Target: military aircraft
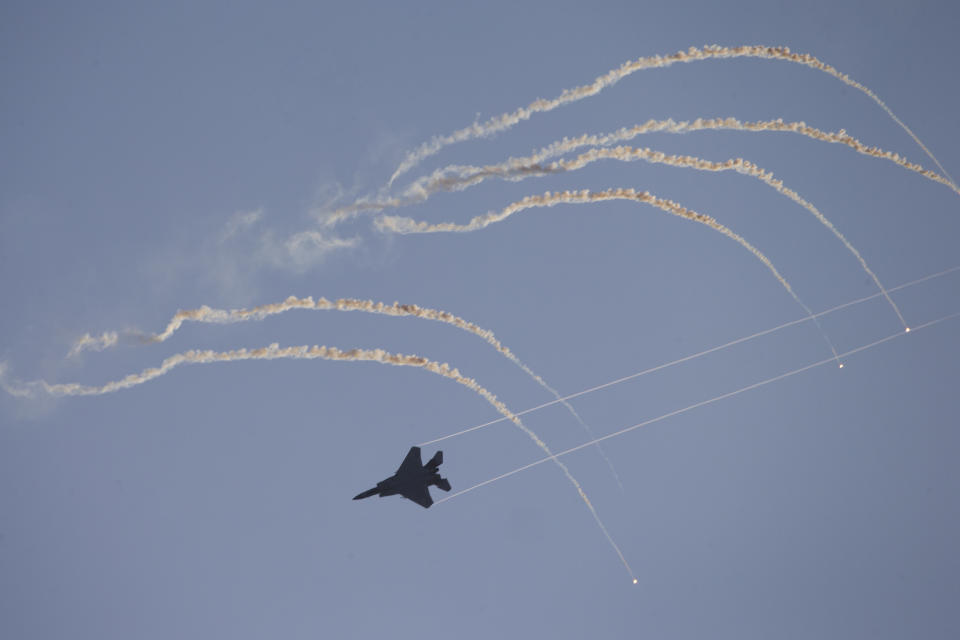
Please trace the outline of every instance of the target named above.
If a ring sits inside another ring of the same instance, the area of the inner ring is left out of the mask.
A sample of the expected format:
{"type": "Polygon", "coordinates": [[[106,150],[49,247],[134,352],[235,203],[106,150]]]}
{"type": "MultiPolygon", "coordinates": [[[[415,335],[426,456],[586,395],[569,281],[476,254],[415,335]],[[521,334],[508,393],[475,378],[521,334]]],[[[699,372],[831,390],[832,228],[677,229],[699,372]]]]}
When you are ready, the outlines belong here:
{"type": "Polygon", "coordinates": [[[419,447],[413,445],[394,475],[380,482],[373,488],[359,494],[352,499],[357,500],[377,495],[383,497],[398,494],[426,508],[428,508],[434,503],[427,487],[434,485],[445,491],[450,491],[451,486],[448,480],[440,476],[438,469],[443,461],[442,451],[438,451],[426,465],[422,464],[421,452],[419,447]]]}

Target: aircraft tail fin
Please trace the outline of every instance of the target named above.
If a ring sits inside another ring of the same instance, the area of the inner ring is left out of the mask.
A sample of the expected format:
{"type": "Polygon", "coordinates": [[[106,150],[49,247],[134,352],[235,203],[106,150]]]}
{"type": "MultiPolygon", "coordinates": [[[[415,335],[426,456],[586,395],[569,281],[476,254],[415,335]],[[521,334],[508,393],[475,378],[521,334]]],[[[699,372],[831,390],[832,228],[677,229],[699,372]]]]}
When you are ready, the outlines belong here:
{"type": "Polygon", "coordinates": [[[442,450],[436,452],[430,460],[425,466],[434,470],[436,470],[443,462],[443,454],[442,450]]]}
{"type": "Polygon", "coordinates": [[[446,478],[442,478],[436,482],[436,486],[443,491],[448,492],[451,490],[451,486],[449,482],[446,478]]]}

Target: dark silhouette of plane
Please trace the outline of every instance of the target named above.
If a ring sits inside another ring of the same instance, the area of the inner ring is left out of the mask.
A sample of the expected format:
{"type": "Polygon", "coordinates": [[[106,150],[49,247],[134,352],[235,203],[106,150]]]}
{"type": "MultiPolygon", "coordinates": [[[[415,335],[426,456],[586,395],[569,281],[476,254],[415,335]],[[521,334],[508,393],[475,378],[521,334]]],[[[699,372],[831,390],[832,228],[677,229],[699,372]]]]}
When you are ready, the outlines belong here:
{"type": "Polygon", "coordinates": [[[438,451],[425,466],[422,462],[420,448],[413,445],[394,475],[380,482],[373,488],[357,495],[352,499],[357,500],[377,495],[383,497],[398,494],[426,508],[428,508],[434,503],[427,487],[434,485],[445,491],[450,491],[451,486],[448,480],[440,476],[438,469],[443,461],[442,451],[438,451]]]}

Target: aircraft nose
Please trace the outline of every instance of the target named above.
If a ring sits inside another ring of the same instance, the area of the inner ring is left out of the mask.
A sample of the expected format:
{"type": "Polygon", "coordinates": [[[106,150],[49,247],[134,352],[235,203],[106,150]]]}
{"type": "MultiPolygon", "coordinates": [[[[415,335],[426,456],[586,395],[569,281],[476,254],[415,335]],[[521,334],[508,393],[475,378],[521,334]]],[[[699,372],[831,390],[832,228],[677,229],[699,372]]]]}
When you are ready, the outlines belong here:
{"type": "Polygon", "coordinates": [[[376,487],[369,490],[363,492],[355,496],[352,500],[358,500],[366,498],[374,495],[378,493],[378,489],[376,487]]]}

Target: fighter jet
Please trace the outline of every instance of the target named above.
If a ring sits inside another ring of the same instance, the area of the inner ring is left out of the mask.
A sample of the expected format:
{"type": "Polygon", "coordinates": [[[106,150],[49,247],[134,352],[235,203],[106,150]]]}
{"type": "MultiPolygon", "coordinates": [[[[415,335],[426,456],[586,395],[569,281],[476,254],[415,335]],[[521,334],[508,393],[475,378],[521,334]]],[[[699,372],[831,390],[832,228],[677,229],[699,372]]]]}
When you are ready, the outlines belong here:
{"type": "Polygon", "coordinates": [[[383,497],[398,494],[426,508],[434,504],[427,487],[434,485],[445,491],[450,491],[451,486],[447,479],[441,477],[438,470],[443,461],[442,451],[438,451],[425,466],[422,462],[420,447],[413,446],[394,475],[380,482],[373,488],[357,495],[352,499],[357,500],[377,495],[383,497]]]}

